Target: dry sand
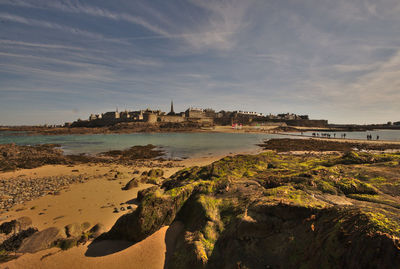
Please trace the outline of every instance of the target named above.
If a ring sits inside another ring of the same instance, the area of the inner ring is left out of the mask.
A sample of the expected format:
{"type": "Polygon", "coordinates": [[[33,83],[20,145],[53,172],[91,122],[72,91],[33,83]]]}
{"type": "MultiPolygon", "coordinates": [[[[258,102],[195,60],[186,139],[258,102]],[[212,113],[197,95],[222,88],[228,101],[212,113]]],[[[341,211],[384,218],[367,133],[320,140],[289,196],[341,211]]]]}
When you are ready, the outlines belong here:
{"type": "Polygon", "coordinates": [[[207,131],[212,132],[231,133],[247,133],[251,132],[258,133],[269,133],[273,132],[273,129],[279,127],[277,126],[242,126],[242,128],[240,129],[235,129],[230,126],[216,126],[212,129],[208,129],[207,131]]]}
{"type": "MultiPolygon", "coordinates": [[[[150,168],[137,168],[111,164],[111,165],[86,164],[73,166],[57,165],[49,165],[32,169],[24,169],[12,172],[0,173],[0,178],[11,179],[20,176],[41,178],[39,177],[70,175],[70,173],[94,176],[99,176],[99,178],[90,180],[84,183],[72,184],[65,190],[61,191],[59,195],[47,195],[20,205],[14,206],[11,210],[0,215],[1,222],[24,216],[31,217],[34,226],[41,230],[53,226],[62,228],[71,223],[76,222],[80,223],[88,221],[93,225],[97,223],[103,223],[107,230],[111,228],[118,218],[128,211],[113,213],[114,207],[118,208],[129,205],[135,208],[134,200],[139,190],[152,186],[148,184],[142,184],[137,188],[126,191],[120,190],[133,176],[132,171],[137,170],[141,172],[150,168]],[[121,172],[124,176],[115,180],[110,180],[117,171],[121,172]]],[[[38,252],[34,254],[25,254],[17,259],[0,265],[0,269],[5,268],[88,268],[163,268],[166,257],[167,244],[173,245],[174,235],[180,228],[180,223],[168,227],[164,227],[148,238],[134,245],[128,242],[118,241],[104,241],[91,245],[87,244],[64,251],[54,248],[38,252]]],[[[186,167],[208,165],[224,156],[207,157],[183,160],[177,163],[186,167]]],[[[183,168],[181,167],[163,168],[166,177],[183,168]]]]}
{"type": "Polygon", "coordinates": [[[42,268],[57,268],[61,269],[66,268],[93,268],[97,269],[104,268],[126,268],[139,269],[146,268],[150,269],[155,268],[164,268],[167,246],[174,244],[175,236],[181,228],[181,223],[174,223],[173,225],[164,227],[146,239],[134,245],[128,242],[122,241],[104,241],[90,245],[85,245],[73,248],[66,251],[59,250],[55,248],[42,251],[32,254],[26,254],[19,258],[10,262],[0,265],[0,268],[10,268],[8,269],[19,268],[33,269],[42,268]]]}

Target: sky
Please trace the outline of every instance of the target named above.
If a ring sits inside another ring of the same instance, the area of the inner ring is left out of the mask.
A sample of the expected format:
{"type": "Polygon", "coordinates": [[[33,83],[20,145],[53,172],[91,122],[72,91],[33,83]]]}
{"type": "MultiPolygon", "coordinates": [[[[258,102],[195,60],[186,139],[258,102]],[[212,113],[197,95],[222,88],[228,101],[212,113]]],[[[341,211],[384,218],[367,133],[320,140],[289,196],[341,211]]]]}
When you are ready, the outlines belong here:
{"type": "Polygon", "coordinates": [[[169,111],[170,101],[174,101],[175,111],[183,111],[190,107],[213,108],[217,110],[240,110],[260,112],[266,114],[288,113],[307,114],[313,119],[327,119],[332,123],[385,123],[389,121],[400,121],[400,15],[400,0],[201,0],[80,0],[0,0],[0,125],[58,124],[79,119],[87,119],[90,114],[116,110],[136,110],[149,108],[169,111]]]}

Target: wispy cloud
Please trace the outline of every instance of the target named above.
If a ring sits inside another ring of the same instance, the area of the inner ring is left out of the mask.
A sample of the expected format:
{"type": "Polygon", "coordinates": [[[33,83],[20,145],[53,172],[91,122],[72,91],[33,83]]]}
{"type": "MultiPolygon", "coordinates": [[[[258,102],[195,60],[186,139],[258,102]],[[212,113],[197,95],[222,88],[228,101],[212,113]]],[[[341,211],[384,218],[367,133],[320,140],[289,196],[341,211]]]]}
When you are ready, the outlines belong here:
{"type": "Polygon", "coordinates": [[[83,5],[79,2],[65,1],[61,2],[53,1],[48,4],[53,8],[56,8],[68,12],[77,13],[81,13],[93,16],[97,16],[113,20],[119,20],[128,22],[139,25],[153,32],[168,37],[169,33],[153,23],[151,23],[139,16],[135,16],[125,13],[119,13],[108,10],[101,8],[87,5],[83,5]]]}
{"type": "MultiPolygon", "coordinates": [[[[228,50],[235,46],[236,41],[236,35],[240,33],[247,25],[245,18],[248,9],[255,0],[243,1],[236,0],[232,1],[223,1],[209,0],[205,1],[193,0],[189,1],[194,5],[205,10],[208,17],[187,28],[184,24],[169,21],[166,17],[146,5],[142,4],[139,6],[153,16],[151,18],[147,18],[122,12],[117,12],[79,2],[67,0],[68,1],[40,1],[36,4],[32,4],[30,1],[24,0],[11,1],[3,0],[4,4],[15,5],[25,7],[43,9],[52,9],[64,12],[94,16],[117,21],[122,21],[141,26],[156,35],[145,35],[130,37],[122,37],[121,40],[172,39],[180,39],[195,49],[206,49],[210,48],[222,50],[228,50]]],[[[50,25],[43,22],[34,21],[34,24],[44,27],[51,27],[61,29],[61,25],[50,25]]],[[[19,17],[9,17],[11,20],[22,23],[28,22],[19,17]]],[[[79,32],[79,29],[68,29],[72,32],[79,32]]],[[[184,14],[180,16],[184,17],[184,14]]]]}
{"type": "Polygon", "coordinates": [[[37,43],[18,41],[14,40],[10,40],[0,39],[0,44],[4,44],[14,46],[21,46],[38,48],[53,49],[70,50],[81,51],[85,51],[88,50],[80,47],[73,46],[69,46],[57,44],[51,44],[37,43]]]}
{"type": "Polygon", "coordinates": [[[199,24],[195,31],[201,34],[195,35],[190,35],[184,36],[185,41],[195,48],[201,49],[202,48],[214,48],[224,50],[228,50],[234,47],[237,41],[236,38],[239,33],[246,28],[247,24],[246,19],[247,11],[254,1],[222,1],[208,0],[204,1],[198,0],[191,0],[190,2],[195,5],[204,9],[208,14],[208,18],[203,23],[199,24]]]}
{"type": "Polygon", "coordinates": [[[8,21],[23,24],[30,26],[35,26],[47,28],[51,29],[60,30],[74,34],[80,35],[92,38],[100,39],[104,39],[104,36],[100,34],[90,32],[76,28],[66,26],[51,22],[24,17],[11,14],[4,13],[0,13],[0,19],[1,19],[7,22],[8,21]]]}
{"type": "Polygon", "coordinates": [[[367,73],[355,77],[349,82],[338,80],[332,80],[326,77],[322,77],[309,81],[304,85],[312,91],[312,95],[320,100],[326,98],[327,103],[335,104],[336,107],[340,107],[348,109],[357,109],[374,111],[382,109],[382,106],[392,107],[397,104],[400,99],[400,48],[397,53],[387,61],[370,64],[348,65],[336,65],[332,66],[332,70],[338,70],[341,72],[348,72],[363,71],[367,70],[367,73]]]}
{"type": "Polygon", "coordinates": [[[136,24],[141,26],[152,32],[159,34],[163,36],[167,36],[170,34],[158,26],[149,22],[143,18],[139,16],[134,16],[130,14],[113,12],[109,10],[103,8],[87,5],[82,4],[77,1],[60,1],[56,0],[52,1],[40,2],[39,4],[33,5],[30,1],[19,0],[17,1],[3,1],[8,4],[21,6],[33,8],[47,8],[56,9],[61,11],[79,14],[84,14],[94,16],[101,17],[113,20],[119,20],[128,22],[136,24]]]}

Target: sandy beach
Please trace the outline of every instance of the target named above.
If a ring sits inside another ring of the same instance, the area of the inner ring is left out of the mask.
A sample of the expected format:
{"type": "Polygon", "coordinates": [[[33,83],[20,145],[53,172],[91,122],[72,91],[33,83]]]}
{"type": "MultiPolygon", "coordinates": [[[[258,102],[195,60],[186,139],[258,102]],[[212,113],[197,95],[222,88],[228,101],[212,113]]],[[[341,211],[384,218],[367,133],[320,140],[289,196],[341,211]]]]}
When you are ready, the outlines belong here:
{"type": "MultiPolygon", "coordinates": [[[[99,223],[104,224],[105,230],[109,230],[119,217],[136,208],[135,200],[138,191],[155,185],[147,184],[141,184],[136,188],[128,190],[120,190],[126,183],[134,177],[133,172],[140,173],[151,169],[147,167],[136,167],[113,164],[83,164],[79,165],[47,165],[32,169],[22,169],[10,172],[4,172],[0,174],[1,179],[10,180],[23,177],[36,178],[69,175],[74,174],[92,178],[83,183],[71,184],[57,195],[47,195],[15,206],[0,215],[1,223],[22,217],[29,217],[32,221],[32,225],[40,230],[50,227],[56,227],[63,229],[67,224],[88,222],[92,225],[99,223]],[[112,176],[117,173],[121,176],[116,179],[112,176]],[[119,212],[114,212],[115,207],[119,212]]],[[[129,242],[119,241],[103,241],[93,245],[89,243],[63,251],[58,248],[52,248],[32,254],[27,253],[14,260],[1,264],[0,268],[128,268],[163,268],[166,256],[166,247],[169,242],[173,242],[175,231],[179,229],[179,222],[169,227],[165,227],[141,242],[133,245],[129,242]]],[[[164,177],[168,177],[184,167],[207,165],[223,157],[222,155],[188,159],[176,162],[177,167],[163,168],[164,177]]]]}

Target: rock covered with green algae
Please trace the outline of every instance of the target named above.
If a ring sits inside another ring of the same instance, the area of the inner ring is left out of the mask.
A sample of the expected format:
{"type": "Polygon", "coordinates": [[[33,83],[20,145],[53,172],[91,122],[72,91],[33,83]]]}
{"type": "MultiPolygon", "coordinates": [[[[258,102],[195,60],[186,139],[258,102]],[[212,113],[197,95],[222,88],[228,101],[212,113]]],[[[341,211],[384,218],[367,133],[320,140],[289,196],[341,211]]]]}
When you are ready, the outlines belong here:
{"type": "Polygon", "coordinates": [[[377,155],[353,152],[342,155],[290,155],[268,152],[258,155],[242,155],[224,158],[208,166],[188,168],[178,172],[165,181],[161,187],[154,187],[141,193],[137,210],[120,218],[109,232],[101,237],[109,239],[124,239],[136,242],[144,239],[165,225],[169,225],[174,221],[181,221],[185,227],[178,236],[171,256],[166,263],[167,268],[296,268],[400,268],[400,199],[400,176],[399,154],[383,154],[377,155]]]}

